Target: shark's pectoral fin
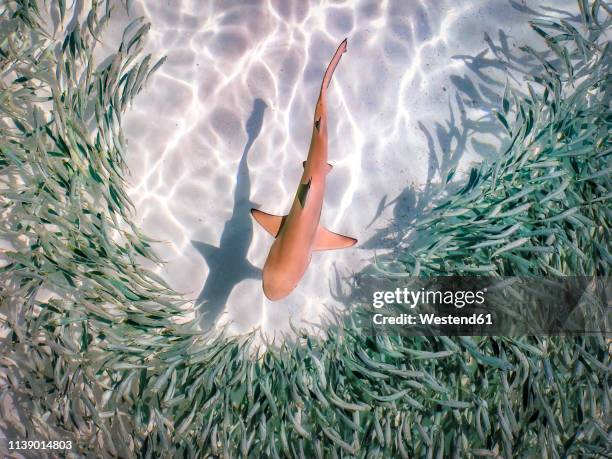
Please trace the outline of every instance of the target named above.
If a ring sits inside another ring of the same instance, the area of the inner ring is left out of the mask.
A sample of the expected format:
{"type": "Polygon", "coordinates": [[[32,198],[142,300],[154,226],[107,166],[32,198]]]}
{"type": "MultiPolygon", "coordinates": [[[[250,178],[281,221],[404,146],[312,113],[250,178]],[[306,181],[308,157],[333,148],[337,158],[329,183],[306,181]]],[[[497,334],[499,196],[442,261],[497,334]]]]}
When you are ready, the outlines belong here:
{"type": "Polygon", "coordinates": [[[345,248],[352,246],[357,243],[357,239],[332,232],[321,226],[319,226],[315,240],[313,250],[321,251],[324,250],[331,250],[345,248]]]}
{"type": "Polygon", "coordinates": [[[266,213],[257,209],[251,209],[251,213],[257,222],[270,234],[275,238],[278,234],[286,217],[287,216],[278,216],[266,213]]]}

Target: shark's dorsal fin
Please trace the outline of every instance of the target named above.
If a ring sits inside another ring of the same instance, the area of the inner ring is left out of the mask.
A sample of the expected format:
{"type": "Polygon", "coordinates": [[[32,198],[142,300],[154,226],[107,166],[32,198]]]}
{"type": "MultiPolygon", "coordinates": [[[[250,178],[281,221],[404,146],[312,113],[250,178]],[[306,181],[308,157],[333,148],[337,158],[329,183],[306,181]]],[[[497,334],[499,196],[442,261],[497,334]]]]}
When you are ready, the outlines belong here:
{"type": "Polygon", "coordinates": [[[309,179],[307,183],[301,183],[298,188],[297,193],[297,197],[299,201],[302,208],[302,209],[305,207],[306,203],[309,193],[312,179],[309,179]]]}
{"type": "Polygon", "coordinates": [[[286,217],[287,216],[278,216],[266,213],[257,209],[251,209],[251,213],[257,222],[270,234],[275,238],[278,234],[286,217]]]}
{"type": "Polygon", "coordinates": [[[319,225],[315,239],[313,249],[317,251],[339,249],[352,246],[357,243],[357,239],[332,232],[320,225],[319,225]]]}

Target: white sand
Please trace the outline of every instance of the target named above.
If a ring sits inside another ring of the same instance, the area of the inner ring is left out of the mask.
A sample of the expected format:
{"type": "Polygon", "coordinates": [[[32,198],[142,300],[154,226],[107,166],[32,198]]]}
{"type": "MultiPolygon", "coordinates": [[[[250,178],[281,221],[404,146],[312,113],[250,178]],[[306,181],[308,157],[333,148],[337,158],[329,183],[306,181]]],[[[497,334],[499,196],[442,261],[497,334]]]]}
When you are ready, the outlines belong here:
{"type": "MultiPolygon", "coordinates": [[[[527,24],[530,8],[542,11],[538,1],[446,1],[328,2],[322,6],[301,1],[147,1],[135,6],[153,22],[148,50],[169,58],[125,118],[126,135],[129,140],[130,194],[138,210],[139,222],[147,234],[166,242],[157,250],[168,263],[160,272],[173,287],[190,297],[208,300],[202,309],[233,323],[232,330],[242,333],[258,326],[270,333],[288,329],[289,320],[318,322],[326,307],[343,307],[335,298],[337,282],[364,267],[374,255],[395,244],[391,228],[393,217],[409,220],[417,195],[405,191],[397,202],[384,208],[409,186],[422,189],[428,179],[435,181],[457,162],[461,171],[494,152],[500,127],[485,120],[497,103],[504,87],[485,87],[473,71],[479,64],[494,65],[483,69],[483,75],[503,75],[505,71],[490,50],[474,62],[470,58],[486,51],[485,32],[498,44],[501,37],[513,53],[518,45],[539,43],[527,24]],[[339,42],[348,36],[348,49],[337,69],[329,91],[329,158],[332,165],[321,223],[332,230],[359,238],[360,244],[347,250],[313,254],[311,265],[297,289],[283,301],[269,302],[262,294],[260,272],[273,239],[250,219],[251,206],[279,215],[288,212],[310,141],[313,112],[324,70],[339,42]],[[249,129],[254,140],[245,161],[241,163],[249,137],[245,125],[254,111],[249,129]],[[458,88],[468,104],[458,108],[456,98],[458,88]],[[475,129],[481,132],[475,139],[467,138],[475,129]],[[483,123],[465,122],[484,117],[483,123]]],[[[548,3],[562,10],[578,11],[574,1],[560,0],[548,3]]]]}

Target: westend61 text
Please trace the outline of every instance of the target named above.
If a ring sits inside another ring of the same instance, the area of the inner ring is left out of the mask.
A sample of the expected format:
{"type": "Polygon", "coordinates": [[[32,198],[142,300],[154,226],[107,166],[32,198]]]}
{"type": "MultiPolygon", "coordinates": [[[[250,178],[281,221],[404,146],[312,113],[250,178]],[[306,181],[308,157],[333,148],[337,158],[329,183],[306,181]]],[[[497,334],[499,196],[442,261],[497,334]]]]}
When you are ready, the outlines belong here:
{"type": "Polygon", "coordinates": [[[493,325],[492,316],[490,313],[484,314],[474,314],[466,316],[455,316],[451,315],[439,316],[435,314],[420,314],[414,315],[405,313],[395,316],[387,316],[379,313],[373,315],[373,321],[375,325],[461,325],[493,325]]]}

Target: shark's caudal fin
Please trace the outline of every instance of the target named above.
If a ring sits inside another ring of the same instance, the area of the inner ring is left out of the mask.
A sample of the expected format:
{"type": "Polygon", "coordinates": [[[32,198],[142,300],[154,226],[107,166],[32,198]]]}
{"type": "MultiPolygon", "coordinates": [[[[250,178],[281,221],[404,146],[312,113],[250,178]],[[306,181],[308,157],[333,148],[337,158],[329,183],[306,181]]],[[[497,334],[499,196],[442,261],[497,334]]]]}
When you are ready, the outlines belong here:
{"type": "Polygon", "coordinates": [[[337,49],[331,61],[326,70],[323,80],[321,90],[322,94],[326,90],[329,85],[334,71],[343,53],[346,52],[347,44],[347,39],[345,38],[341,43],[337,49]]]}
{"type": "Polygon", "coordinates": [[[270,234],[274,237],[277,236],[284,221],[287,216],[278,216],[266,213],[257,209],[251,209],[251,213],[257,222],[270,234]]]}
{"type": "Polygon", "coordinates": [[[332,232],[319,225],[316,236],[313,249],[317,251],[338,249],[350,247],[357,243],[357,239],[332,232]]]}

